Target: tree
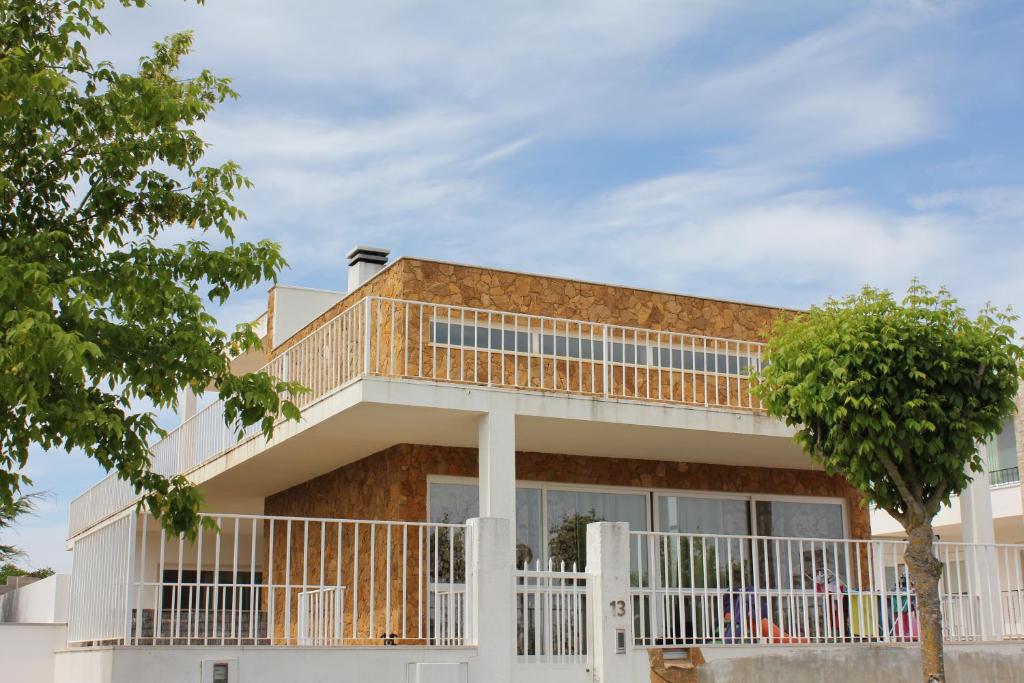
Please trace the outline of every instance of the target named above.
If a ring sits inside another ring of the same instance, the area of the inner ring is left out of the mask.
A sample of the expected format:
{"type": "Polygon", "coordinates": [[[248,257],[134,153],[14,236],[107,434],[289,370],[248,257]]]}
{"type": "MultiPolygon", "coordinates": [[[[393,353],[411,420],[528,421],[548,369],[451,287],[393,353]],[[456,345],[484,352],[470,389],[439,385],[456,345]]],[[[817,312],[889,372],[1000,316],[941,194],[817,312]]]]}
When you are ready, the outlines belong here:
{"type": "Polygon", "coordinates": [[[556,569],[563,565],[570,570],[583,570],[586,565],[586,529],[589,524],[604,521],[592,508],[588,513],[570,515],[551,525],[549,541],[549,556],[553,565],[556,569]]]}
{"type": "Polygon", "coordinates": [[[945,288],[934,293],[915,281],[900,303],[888,292],[865,287],[859,295],[831,301],[775,324],[768,343],[765,366],[759,373],[755,390],[770,414],[797,428],[795,439],[828,473],[842,475],[869,500],[901,522],[908,536],[906,560],[918,600],[924,680],[945,681],[938,587],[943,565],[933,554],[932,520],[941,507],[964,490],[982,466],[978,444],[988,439],[1013,412],[1023,351],[1014,341],[1013,315],[987,306],[972,320],[945,288]]]}
{"type": "Polygon", "coordinates": [[[258,422],[268,436],[279,414],[298,420],[298,409],[281,395],[300,388],[260,372],[232,376],[230,358],[261,343],[252,325],[244,324],[229,334],[221,330],[203,302],[224,303],[233,292],[274,278],[285,264],[275,243],[237,241],[233,225],[245,216],[235,204],[235,191],[251,186],[236,164],[203,165],[206,144],[195,129],[221,102],[236,96],[228,81],[205,70],[182,76],[179,66],[192,45],[190,33],[175,34],[154,46],[153,54],[141,58],[135,73],[120,72],[109,62],[92,63],[86,49],[91,37],[107,31],[99,16],[104,0],[0,0],[0,426],[0,505],[10,505],[28,480],[21,472],[34,445],[47,449],[80,450],[131,484],[145,506],[172,532],[195,530],[201,497],[183,476],[164,477],[151,469],[148,443],[163,435],[152,410],[135,407],[147,399],[156,409],[172,406],[181,389],[203,390],[212,384],[225,402],[227,421],[238,428],[258,422]]]}
{"type": "MultiPolygon", "coordinates": [[[[34,509],[34,501],[41,494],[31,494],[16,497],[10,503],[0,504],[0,531],[12,527],[16,518],[22,515],[31,513],[34,509]]],[[[24,555],[23,551],[14,545],[0,543],[0,562],[8,562],[13,559],[24,555]]]]}
{"type": "Polygon", "coordinates": [[[26,576],[41,579],[46,578],[56,573],[51,567],[45,567],[34,570],[27,570],[20,567],[13,563],[9,562],[0,566],[0,585],[2,585],[7,581],[8,577],[17,577],[26,576]]]}

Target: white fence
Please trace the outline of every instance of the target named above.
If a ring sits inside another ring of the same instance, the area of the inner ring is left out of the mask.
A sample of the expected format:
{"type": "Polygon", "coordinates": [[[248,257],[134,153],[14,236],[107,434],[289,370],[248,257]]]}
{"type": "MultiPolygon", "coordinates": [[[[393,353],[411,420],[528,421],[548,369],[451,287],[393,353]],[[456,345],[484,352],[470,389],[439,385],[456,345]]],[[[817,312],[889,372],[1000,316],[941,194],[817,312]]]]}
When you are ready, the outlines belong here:
{"type": "MultiPolygon", "coordinates": [[[[904,559],[905,541],[869,541],[633,532],[630,541],[634,642],[646,646],[676,645],[907,642],[919,639],[917,599],[904,559]]],[[[939,542],[935,553],[945,566],[939,592],[945,638],[949,641],[997,640],[1024,637],[1022,589],[1022,546],[974,545],[939,542]]]]}
{"type": "Polygon", "coordinates": [[[524,664],[587,664],[588,650],[587,574],[576,570],[575,564],[568,572],[563,562],[558,568],[549,563],[547,570],[542,570],[539,560],[534,568],[518,569],[514,571],[516,624],[516,653],[518,662],[524,664]]]}
{"type": "MultiPolygon", "coordinates": [[[[574,320],[368,296],[287,349],[263,369],[276,377],[299,382],[310,390],[291,399],[303,408],[361,376],[379,376],[472,384],[567,394],[743,410],[761,410],[761,404],[751,391],[749,373],[762,365],[763,345],[756,342],[574,320]]],[[[219,399],[173,430],[152,448],[154,471],[168,475],[189,472],[235,445],[260,433],[257,425],[241,431],[225,424],[223,403],[219,399]]],[[[98,522],[127,508],[137,498],[127,483],[111,475],[70,503],[69,534],[73,537],[98,522]]]]}
{"type": "Polygon", "coordinates": [[[129,624],[129,589],[135,529],[135,516],[125,515],[82,538],[75,544],[68,621],[68,642],[115,640],[123,637],[129,624]]]}
{"type": "Polygon", "coordinates": [[[147,516],[128,515],[77,540],[69,642],[175,645],[322,645],[387,644],[454,645],[464,643],[467,605],[464,586],[467,527],[463,525],[221,514],[209,516],[219,530],[202,530],[194,540],[168,535],[147,516]]]}
{"type": "Polygon", "coordinates": [[[343,622],[345,586],[334,586],[303,591],[299,593],[298,619],[298,645],[303,646],[330,646],[343,644],[344,636],[343,622]]]}

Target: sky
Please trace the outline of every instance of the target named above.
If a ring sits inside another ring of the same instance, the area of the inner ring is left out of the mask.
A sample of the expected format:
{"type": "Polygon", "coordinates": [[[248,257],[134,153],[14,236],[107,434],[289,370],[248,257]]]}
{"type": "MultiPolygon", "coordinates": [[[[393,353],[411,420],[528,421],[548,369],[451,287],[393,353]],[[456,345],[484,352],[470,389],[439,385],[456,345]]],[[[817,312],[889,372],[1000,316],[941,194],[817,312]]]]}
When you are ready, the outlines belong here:
{"type": "MultiPolygon", "coordinates": [[[[127,70],[163,35],[194,29],[195,50],[184,66],[187,75],[204,68],[231,78],[240,98],[220,107],[201,128],[212,162],[236,160],[256,185],[239,198],[249,217],[237,229],[240,239],[276,239],[290,264],[281,283],[344,290],[346,250],[359,243],[387,247],[394,253],[782,306],[803,307],[871,285],[901,290],[916,276],[933,287],[946,285],[972,310],[988,302],[1024,309],[1024,138],[1020,133],[1024,95],[1024,4],[1011,1],[666,1],[622,0],[481,2],[210,0],[205,5],[156,0],[146,9],[107,8],[108,35],[93,44],[94,53],[127,70]]],[[[48,496],[8,537],[29,552],[27,564],[68,571],[71,560],[64,547],[68,502],[104,473],[79,454],[38,453],[27,472],[48,496]]],[[[215,312],[226,325],[259,316],[266,304],[266,284],[239,294],[215,312]]]]}

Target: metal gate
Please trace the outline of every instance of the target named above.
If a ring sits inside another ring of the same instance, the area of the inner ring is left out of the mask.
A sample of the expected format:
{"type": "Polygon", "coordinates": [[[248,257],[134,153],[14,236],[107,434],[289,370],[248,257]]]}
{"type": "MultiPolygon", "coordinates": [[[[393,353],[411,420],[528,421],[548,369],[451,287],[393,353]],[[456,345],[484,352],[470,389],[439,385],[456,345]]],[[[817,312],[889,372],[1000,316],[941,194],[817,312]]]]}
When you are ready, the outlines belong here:
{"type": "Polygon", "coordinates": [[[516,633],[514,679],[539,683],[551,682],[588,683],[592,680],[592,670],[590,638],[591,634],[587,575],[574,567],[568,568],[563,563],[556,568],[551,562],[545,570],[539,562],[534,566],[514,571],[516,633]]]}

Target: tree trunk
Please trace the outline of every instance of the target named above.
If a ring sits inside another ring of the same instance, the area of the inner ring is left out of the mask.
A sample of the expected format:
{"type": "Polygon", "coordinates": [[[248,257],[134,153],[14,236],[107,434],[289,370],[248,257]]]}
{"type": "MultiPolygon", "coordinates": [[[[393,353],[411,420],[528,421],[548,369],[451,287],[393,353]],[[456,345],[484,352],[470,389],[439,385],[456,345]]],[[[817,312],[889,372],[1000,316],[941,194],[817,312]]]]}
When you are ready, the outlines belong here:
{"type": "Polygon", "coordinates": [[[939,587],[943,566],[933,553],[933,531],[930,521],[908,529],[908,545],[905,558],[909,569],[910,578],[914,585],[918,612],[923,678],[924,683],[938,682],[945,683],[941,614],[939,598],[939,587]]]}

